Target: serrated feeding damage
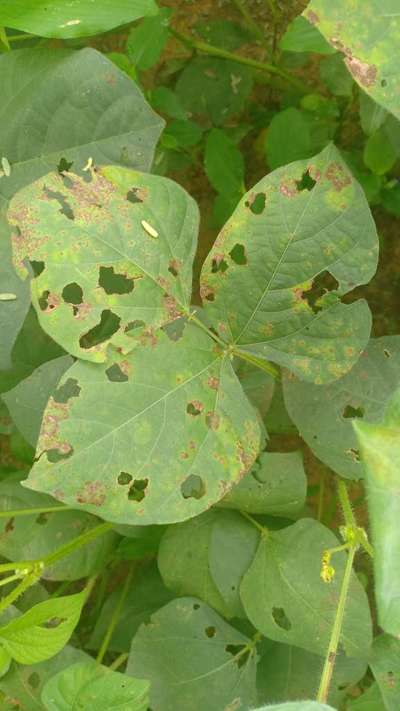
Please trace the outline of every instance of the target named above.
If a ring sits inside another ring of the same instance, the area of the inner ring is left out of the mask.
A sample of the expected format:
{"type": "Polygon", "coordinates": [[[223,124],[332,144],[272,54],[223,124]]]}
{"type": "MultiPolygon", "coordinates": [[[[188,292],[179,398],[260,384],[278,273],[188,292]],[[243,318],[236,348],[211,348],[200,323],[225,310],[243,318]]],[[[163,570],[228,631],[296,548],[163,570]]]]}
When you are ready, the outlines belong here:
{"type": "Polygon", "coordinates": [[[275,171],[261,181],[244,197],[218,237],[204,265],[201,276],[201,294],[209,320],[217,325],[221,337],[234,343],[237,350],[286,366],[303,380],[319,383],[332,381],[344,375],[355,364],[368,340],[371,326],[371,317],[367,304],[361,300],[348,304],[341,303],[341,297],[359,285],[368,282],[376,270],[378,251],[378,241],[375,226],[362,189],[354,179],[337,150],[331,145],[314,158],[296,162],[275,171]]]}

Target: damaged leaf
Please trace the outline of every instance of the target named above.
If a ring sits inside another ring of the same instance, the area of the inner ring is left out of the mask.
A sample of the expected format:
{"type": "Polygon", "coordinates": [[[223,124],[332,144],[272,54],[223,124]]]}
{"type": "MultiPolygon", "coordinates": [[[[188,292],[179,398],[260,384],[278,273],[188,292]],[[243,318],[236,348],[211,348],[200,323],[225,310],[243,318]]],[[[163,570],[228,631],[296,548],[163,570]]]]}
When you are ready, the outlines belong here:
{"type": "Polygon", "coordinates": [[[8,218],[14,229],[13,238],[14,263],[22,278],[25,273],[25,260],[44,263],[44,268],[32,282],[32,297],[42,327],[71,354],[87,360],[104,361],[110,343],[125,353],[133,348],[138,332],[151,340],[151,329],[176,318],[189,310],[191,294],[192,262],[196,246],[198,223],[198,207],[182,188],[165,178],[142,174],[126,169],[110,167],[95,173],[90,182],[69,172],[67,177],[53,172],[19,192],[10,203],[8,218]],[[170,263],[174,263],[174,274],[169,269],[170,263]]]}
{"type": "Polygon", "coordinates": [[[400,20],[399,8],[397,0],[354,0],[350,3],[346,0],[337,0],[333,3],[328,0],[311,0],[303,14],[310,23],[315,26],[335,49],[343,54],[346,66],[362,89],[396,116],[400,119],[399,84],[398,64],[399,60],[400,20]]]}
{"type": "Polygon", "coordinates": [[[398,638],[400,634],[400,530],[399,526],[400,512],[400,389],[398,388],[390,400],[382,422],[375,424],[358,421],[353,423],[360,445],[362,458],[365,464],[368,499],[368,507],[370,516],[374,549],[375,589],[378,611],[378,621],[383,630],[398,638]]]}
{"type": "Polygon", "coordinates": [[[101,365],[80,361],[67,371],[60,383],[59,391],[70,378],[80,387],[79,395],[63,402],[51,397],[45,412],[37,450],[37,460],[26,482],[29,488],[48,493],[63,502],[95,513],[107,520],[135,525],[181,521],[200,513],[219,500],[252,465],[258,453],[260,432],[257,418],[238,381],[229,358],[216,348],[206,334],[191,324],[186,324],[183,335],[175,342],[162,330],[153,333],[151,338],[143,337],[140,346],[127,356],[119,355],[115,360],[128,376],[127,380],[116,382],[108,376],[109,364],[101,365]],[[132,477],[119,478],[122,472],[132,477]]]}
{"type": "Polygon", "coordinates": [[[387,336],[377,339],[371,339],[356,365],[349,374],[331,384],[323,386],[317,386],[306,383],[286,372],[283,381],[285,403],[290,416],[302,437],[318,458],[342,477],[350,479],[361,479],[364,475],[364,468],[361,458],[356,434],[353,428],[354,423],[371,423],[378,422],[382,419],[387,403],[393,392],[400,384],[400,336],[387,336]]]}
{"type": "Polygon", "coordinates": [[[366,283],[374,274],[377,262],[378,244],[375,226],[361,187],[357,184],[335,148],[331,145],[313,159],[297,162],[275,171],[261,181],[245,196],[217,239],[203,267],[201,278],[201,292],[208,319],[218,323],[220,336],[233,343],[236,350],[263,360],[270,360],[287,367],[303,380],[319,383],[329,382],[345,374],[356,362],[369,337],[372,318],[367,305],[362,299],[350,304],[341,303],[340,298],[358,285],[366,283]],[[238,244],[242,246],[246,259],[237,264],[232,257],[232,249],[238,244]]]}

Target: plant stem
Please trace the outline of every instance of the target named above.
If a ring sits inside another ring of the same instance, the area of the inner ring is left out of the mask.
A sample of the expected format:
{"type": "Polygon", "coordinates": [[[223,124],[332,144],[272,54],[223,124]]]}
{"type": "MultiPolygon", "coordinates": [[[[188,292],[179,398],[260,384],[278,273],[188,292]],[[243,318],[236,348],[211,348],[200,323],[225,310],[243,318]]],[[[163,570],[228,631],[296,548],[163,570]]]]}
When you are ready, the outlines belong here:
{"type": "Polygon", "coordinates": [[[294,78],[291,74],[280,68],[268,63],[262,62],[233,53],[211,45],[207,43],[195,40],[169,27],[169,31],[180,41],[185,45],[199,52],[237,62],[244,65],[249,66],[255,69],[277,75],[283,78],[294,87],[303,93],[308,93],[309,89],[300,81],[294,78]]]}
{"type": "Polygon", "coordinates": [[[35,35],[22,33],[18,35],[8,35],[7,38],[8,42],[15,42],[22,41],[31,40],[35,38],[35,35]]]}
{"type": "Polygon", "coordinates": [[[44,568],[52,565],[70,553],[74,552],[77,549],[90,543],[113,528],[111,523],[104,523],[93,528],[61,547],[59,549],[43,558],[44,568]]]}
{"type": "Polygon", "coordinates": [[[339,603],[337,609],[334,623],[325,661],[317,697],[317,701],[321,703],[326,703],[328,699],[329,691],[342,629],[346,603],[350,584],[353,564],[357,546],[352,546],[349,551],[347,559],[340,594],[339,603]]]}
{"type": "Polygon", "coordinates": [[[324,471],[322,471],[321,476],[320,486],[319,490],[318,505],[317,517],[318,521],[322,522],[324,503],[325,493],[326,475],[324,471]]]}
{"type": "Polygon", "coordinates": [[[231,0],[243,17],[249,29],[263,42],[266,40],[264,34],[257,23],[253,18],[242,0],[231,0]]]}
{"type": "Polygon", "coordinates": [[[199,319],[195,315],[195,311],[188,315],[188,320],[193,322],[205,332],[206,332],[208,336],[218,343],[225,351],[229,345],[221,339],[212,331],[199,319]]]}
{"type": "Polygon", "coordinates": [[[278,368],[268,361],[265,361],[235,347],[233,350],[234,355],[252,364],[268,373],[275,379],[279,381],[280,379],[280,372],[278,368]]]}
{"type": "Polygon", "coordinates": [[[1,580],[0,581],[0,587],[4,586],[13,581],[22,578],[20,577],[25,577],[20,573],[16,573],[16,574],[9,576],[8,577],[1,580]]]}
{"type": "Polygon", "coordinates": [[[351,503],[346,484],[343,480],[339,479],[338,484],[338,491],[340,502],[343,512],[345,522],[346,526],[356,529],[357,525],[354,514],[352,508],[351,503]]]}
{"type": "Polygon", "coordinates": [[[135,568],[135,566],[131,566],[130,571],[126,578],[117,604],[114,610],[109,624],[97,656],[96,660],[98,664],[102,663],[105,654],[121,614],[122,608],[129,590],[135,568]]]}
{"type": "Polygon", "coordinates": [[[267,535],[268,531],[268,529],[261,524],[252,516],[246,512],[242,511],[240,511],[241,515],[251,522],[260,532],[263,536],[267,535]]]}
{"type": "Polygon", "coordinates": [[[115,671],[120,668],[128,658],[130,654],[126,653],[121,653],[114,661],[109,667],[110,670],[115,671]]]}
{"type": "Polygon", "coordinates": [[[50,506],[48,507],[42,507],[27,509],[21,509],[0,511],[0,518],[14,518],[20,516],[36,515],[48,513],[68,511],[75,510],[72,506],[50,506]]]}
{"type": "Polygon", "coordinates": [[[26,590],[37,582],[40,578],[40,573],[36,572],[31,572],[6,596],[1,599],[0,604],[0,614],[18,599],[26,590]]]}

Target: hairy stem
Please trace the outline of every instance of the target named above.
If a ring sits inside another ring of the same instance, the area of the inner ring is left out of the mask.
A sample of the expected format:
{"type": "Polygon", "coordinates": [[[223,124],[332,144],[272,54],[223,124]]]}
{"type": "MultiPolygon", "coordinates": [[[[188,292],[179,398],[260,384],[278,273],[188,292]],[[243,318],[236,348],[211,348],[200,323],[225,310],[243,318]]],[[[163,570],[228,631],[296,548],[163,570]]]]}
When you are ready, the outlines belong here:
{"type": "Polygon", "coordinates": [[[265,42],[265,36],[261,29],[248,10],[243,0],[231,0],[236,7],[244,19],[248,27],[253,33],[261,42],[265,42]]]}
{"type": "Polygon", "coordinates": [[[135,568],[135,566],[131,566],[130,571],[126,578],[117,604],[111,617],[107,630],[96,658],[97,663],[101,664],[102,662],[115,629],[120,617],[123,605],[129,590],[135,568]]]}
{"type": "Polygon", "coordinates": [[[180,41],[186,46],[191,48],[201,53],[230,60],[259,70],[280,76],[297,89],[303,93],[308,93],[309,89],[300,81],[293,77],[290,73],[271,64],[259,61],[239,55],[211,45],[207,43],[195,40],[190,37],[170,28],[170,32],[180,41]]]}
{"type": "Polygon", "coordinates": [[[350,585],[352,569],[357,546],[352,546],[349,551],[347,558],[340,594],[339,603],[337,609],[334,623],[326,656],[317,697],[317,701],[321,703],[326,703],[328,699],[329,691],[342,629],[346,603],[350,585]]]}

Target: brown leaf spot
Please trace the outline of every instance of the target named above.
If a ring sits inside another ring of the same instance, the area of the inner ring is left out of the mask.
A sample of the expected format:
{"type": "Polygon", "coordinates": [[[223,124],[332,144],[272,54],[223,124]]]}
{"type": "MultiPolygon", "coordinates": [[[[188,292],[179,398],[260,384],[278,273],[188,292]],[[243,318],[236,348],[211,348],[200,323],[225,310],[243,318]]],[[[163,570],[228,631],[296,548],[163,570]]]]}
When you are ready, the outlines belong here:
{"type": "Polygon", "coordinates": [[[190,415],[194,417],[200,415],[204,408],[204,405],[198,400],[194,400],[190,402],[189,402],[186,408],[186,412],[190,415]]]}
{"type": "Polygon", "coordinates": [[[357,58],[349,56],[345,58],[345,63],[349,70],[360,84],[365,87],[370,87],[375,84],[377,76],[377,67],[373,65],[363,62],[357,58]]]}
{"type": "Polygon", "coordinates": [[[219,378],[218,378],[214,376],[210,376],[207,381],[208,385],[211,389],[218,390],[219,388],[219,382],[220,384],[219,378]]]}
{"type": "Polygon", "coordinates": [[[205,284],[203,284],[200,289],[200,292],[201,298],[211,302],[214,301],[215,297],[215,290],[211,287],[205,284]]]}
{"type": "Polygon", "coordinates": [[[7,522],[5,526],[5,533],[8,533],[14,530],[14,516],[7,521],[7,522]]]}
{"type": "Polygon", "coordinates": [[[176,259],[172,259],[169,263],[168,271],[175,277],[177,277],[182,266],[182,262],[180,260],[176,259]]]}
{"type": "Polygon", "coordinates": [[[342,165],[336,162],[332,162],[328,167],[326,171],[325,175],[327,179],[333,186],[336,191],[339,192],[346,186],[351,184],[351,176],[345,169],[342,165]]]}
{"type": "Polygon", "coordinates": [[[306,16],[309,22],[314,25],[320,22],[320,19],[318,15],[314,11],[310,10],[306,12],[306,16]]]}
{"type": "Polygon", "coordinates": [[[172,296],[164,295],[164,305],[166,309],[171,320],[174,320],[181,317],[183,314],[182,310],[179,307],[176,299],[172,296]]]}
{"type": "Polygon", "coordinates": [[[220,423],[220,416],[213,412],[208,412],[206,415],[206,424],[208,428],[215,431],[219,429],[220,423]]]}
{"type": "Polygon", "coordinates": [[[295,180],[288,180],[287,182],[281,183],[279,190],[280,190],[281,194],[288,198],[292,198],[298,193],[298,189],[295,180]]]}
{"type": "Polygon", "coordinates": [[[99,507],[103,504],[106,498],[105,488],[103,483],[99,481],[92,481],[85,484],[83,488],[77,495],[77,502],[83,504],[87,504],[99,507]]]}

